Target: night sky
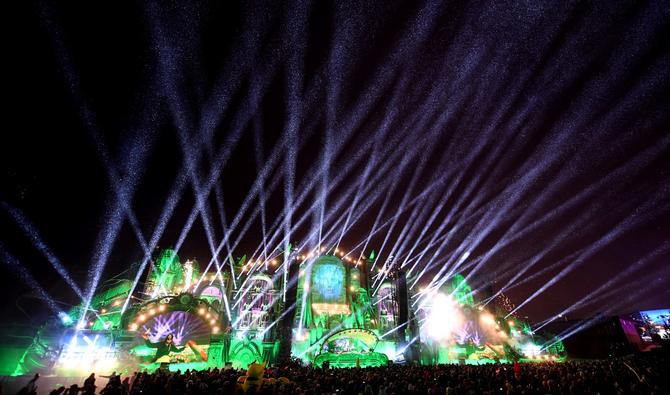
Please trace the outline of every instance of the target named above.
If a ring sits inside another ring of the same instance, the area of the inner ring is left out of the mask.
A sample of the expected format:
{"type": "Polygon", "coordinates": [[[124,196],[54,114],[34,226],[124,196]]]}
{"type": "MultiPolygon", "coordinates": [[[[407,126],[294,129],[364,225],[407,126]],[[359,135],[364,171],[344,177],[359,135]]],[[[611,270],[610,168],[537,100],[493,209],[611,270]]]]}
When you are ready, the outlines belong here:
{"type": "Polygon", "coordinates": [[[35,325],[52,313],[34,281],[62,308],[77,303],[77,295],[50,263],[58,260],[85,294],[96,274],[103,281],[117,275],[133,278],[147,248],[180,245],[179,256],[209,263],[213,250],[228,235],[221,257],[250,255],[265,243],[269,251],[283,246],[287,226],[293,245],[315,246],[319,240],[358,253],[376,250],[382,263],[390,257],[424,274],[416,284],[426,285],[437,275],[460,270],[477,289],[501,290],[534,322],[544,320],[581,301],[567,316],[582,317],[670,306],[670,45],[670,3],[661,1],[449,2],[268,2],[233,6],[227,2],[76,3],[26,1],[5,14],[10,32],[6,34],[3,131],[0,142],[0,234],[2,313],[8,323],[35,325]]]}

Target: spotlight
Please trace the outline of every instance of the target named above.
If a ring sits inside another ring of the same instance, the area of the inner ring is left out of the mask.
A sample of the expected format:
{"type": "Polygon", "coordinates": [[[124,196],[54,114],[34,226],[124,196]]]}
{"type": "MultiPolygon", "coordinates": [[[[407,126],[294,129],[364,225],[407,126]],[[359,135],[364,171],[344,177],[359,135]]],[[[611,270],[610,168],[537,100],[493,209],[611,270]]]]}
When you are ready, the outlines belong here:
{"type": "Polygon", "coordinates": [[[486,313],[480,315],[480,320],[482,323],[490,326],[495,324],[495,320],[493,316],[493,315],[486,313]]]}
{"type": "Polygon", "coordinates": [[[103,314],[107,313],[107,309],[103,308],[101,310],[102,315],[103,314]]]}
{"type": "Polygon", "coordinates": [[[116,300],[113,302],[113,306],[117,306],[121,305],[122,301],[121,303],[121,300],[116,300]]]}
{"type": "Polygon", "coordinates": [[[212,328],[212,333],[216,333],[215,334],[219,332],[219,328],[220,327],[216,326],[212,328]]]}
{"type": "Polygon", "coordinates": [[[138,326],[136,323],[132,323],[129,327],[130,330],[133,331],[137,330],[138,326]]]}
{"type": "Polygon", "coordinates": [[[212,325],[215,324],[216,320],[215,319],[211,319],[210,321],[210,325],[211,323],[212,325]]]}
{"type": "Polygon", "coordinates": [[[142,322],[146,320],[146,316],[143,314],[141,314],[138,318],[140,322],[142,322]]]}
{"type": "Polygon", "coordinates": [[[208,313],[204,316],[209,319],[210,317],[211,319],[211,314],[209,313],[208,313]]]}
{"type": "Polygon", "coordinates": [[[541,352],[540,347],[532,343],[525,344],[527,345],[522,346],[522,352],[525,356],[530,357],[535,357],[541,352]]]}
{"type": "Polygon", "coordinates": [[[58,315],[63,325],[68,325],[72,324],[73,321],[71,317],[65,313],[63,312],[59,312],[58,315]]]}
{"type": "Polygon", "coordinates": [[[440,341],[448,339],[451,335],[453,331],[457,330],[461,326],[463,318],[458,310],[454,301],[451,297],[442,293],[438,293],[432,297],[432,302],[428,318],[427,327],[428,336],[434,340],[440,341]]]}
{"type": "Polygon", "coordinates": [[[200,315],[204,315],[205,314],[205,310],[204,308],[200,308],[198,312],[200,315]]]}
{"type": "Polygon", "coordinates": [[[508,324],[511,328],[512,327],[514,326],[514,321],[510,320],[509,319],[508,324]]]}
{"type": "Polygon", "coordinates": [[[159,309],[159,311],[163,312],[165,309],[165,305],[161,304],[158,309],[159,309]]]}
{"type": "Polygon", "coordinates": [[[296,340],[298,341],[302,341],[307,339],[308,337],[307,331],[303,330],[296,333],[296,340]]]}
{"type": "Polygon", "coordinates": [[[154,308],[153,308],[149,310],[149,315],[155,315],[156,311],[154,308]]]}

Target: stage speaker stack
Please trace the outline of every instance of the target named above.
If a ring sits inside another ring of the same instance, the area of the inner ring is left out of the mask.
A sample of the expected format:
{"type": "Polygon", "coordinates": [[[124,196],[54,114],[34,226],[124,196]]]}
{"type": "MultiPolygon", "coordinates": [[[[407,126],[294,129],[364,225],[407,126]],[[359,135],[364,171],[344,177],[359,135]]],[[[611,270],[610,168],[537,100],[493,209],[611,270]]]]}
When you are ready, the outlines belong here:
{"type": "MultiPolygon", "coordinates": [[[[280,343],[278,354],[278,361],[288,361],[291,355],[292,330],[295,314],[285,314],[280,323],[277,333],[280,343]]],[[[288,308],[291,306],[295,305],[297,294],[299,267],[299,262],[293,260],[289,266],[289,271],[286,295],[286,300],[284,304],[284,309],[288,308]],[[295,279],[297,281],[291,281],[291,279],[295,279]]]]}
{"type": "MultiPolygon", "coordinates": [[[[405,273],[403,270],[398,269],[397,273],[395,286],[397,294],[398,314],[398,326],[408,322],[408,296],[407,283],[405,273]]],[[[401,342],[406,342],[406,336],[407,324],[397,331],[398,340],[401,342]]]]}

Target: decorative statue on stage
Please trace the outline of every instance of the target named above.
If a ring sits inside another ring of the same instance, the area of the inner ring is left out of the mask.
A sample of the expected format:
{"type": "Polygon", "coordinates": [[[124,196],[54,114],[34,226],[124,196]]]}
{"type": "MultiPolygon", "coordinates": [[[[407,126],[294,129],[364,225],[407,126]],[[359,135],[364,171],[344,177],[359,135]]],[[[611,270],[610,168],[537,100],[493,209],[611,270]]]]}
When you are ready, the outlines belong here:
{"type": "MultiPolygon", "coordinates": [[[[174,343],[174,339],[173,334],[168,334],[163,341],[154,343],[150,342],[149,338],[149,334],[147,331],[143,336],[147,347],[153,348],[157,349],[155,356],[152,362],[166,363],[170,362],[169,354],[172,352],[178,353],[182,351],[186,348],[185,346],[179,347],[174,343]]],[[[190,347],[195,347],[195,342],[190,339],[187,343],[190,347]]]]}

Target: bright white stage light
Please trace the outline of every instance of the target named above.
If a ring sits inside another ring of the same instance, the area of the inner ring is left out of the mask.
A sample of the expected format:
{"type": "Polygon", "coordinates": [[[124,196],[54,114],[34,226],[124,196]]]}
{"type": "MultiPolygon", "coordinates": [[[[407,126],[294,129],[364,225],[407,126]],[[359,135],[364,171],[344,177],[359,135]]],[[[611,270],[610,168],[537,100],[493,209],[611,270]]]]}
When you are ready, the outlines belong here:
{"type": "Polygon", "coordinates": [[[439,341],[444,341],[449,339],[454,331],[458,330],[463,325],[463,317],[457,305],[451,296],[439,292],[431,297],[431,305],[429,314],[425,326],[429,337],[434,340],[439,341]]]}
{"type": "Polygon", "coordinates": [[[59,312],[58,315],[63,325],[67,325],[65,326],[72,324],[73,322],[72,318],[67,314],[63,312],[59,312]]]}
{"type": "Polygon", "coordinates": [[[482,313],[480,316],[480,322],[486,326],[494,326],[496,323],[495,319],[493,315],[489,313],[482,313]]]}
{"type": "Polygon", "coordinates": [[[526,356],[531,358],[540,355],[541,351],[541,347],[532,343],[528,343],[522,346],[522,353],[526,356]]]}

